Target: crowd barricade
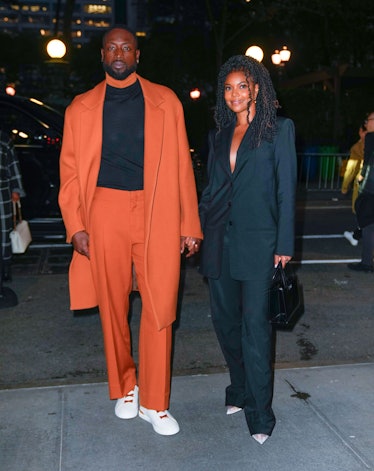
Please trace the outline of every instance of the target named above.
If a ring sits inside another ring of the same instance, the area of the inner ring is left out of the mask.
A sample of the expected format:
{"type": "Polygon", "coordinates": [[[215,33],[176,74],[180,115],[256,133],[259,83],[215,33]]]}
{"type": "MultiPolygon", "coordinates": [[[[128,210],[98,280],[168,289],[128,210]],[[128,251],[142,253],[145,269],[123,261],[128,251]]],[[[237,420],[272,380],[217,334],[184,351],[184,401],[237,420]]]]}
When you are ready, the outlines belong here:
{"type": "Polygon", "coordinates": [[[340,190],[346,164],[349,154],[337,152],[333,146],[327,146],[316,148],[310,148],[305,152],[297,154],[298,164],[298,189],[305,190],[340,190]]]}

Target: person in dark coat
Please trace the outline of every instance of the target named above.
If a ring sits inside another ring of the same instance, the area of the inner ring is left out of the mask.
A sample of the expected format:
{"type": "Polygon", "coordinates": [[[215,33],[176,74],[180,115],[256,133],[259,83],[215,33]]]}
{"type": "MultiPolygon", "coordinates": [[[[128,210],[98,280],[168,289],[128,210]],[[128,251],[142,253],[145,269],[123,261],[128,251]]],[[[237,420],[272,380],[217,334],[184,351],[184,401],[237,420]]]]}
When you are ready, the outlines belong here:
{"type": "Polygon", "coordinates": [[[360,182],[359,195],[355,203],[355,207],[358,223],[362,231],[362,252],[361,261],[357,263],[352,263],[348,264],[348,268],[355,271],[370,272],[374,271],[373,259],[374,253],[374,112],[370,112],[365,122],[367,131],[364,142],[364,157],[363,166],[361,171],[360,182]]]}
{"type": "Polygon", "coordinates": [[[200,272],[208,278],[213,325],[229,369],[231,383],[226,390],[226,410],[229,415],[243,409],[250,432],[254,439],[261,444],[270,436],[275,424],[275,417],[272,408],[273,375],[272,368],[272,329],[268,317],[268,294],[275,265],[281,262],[284,267],[294,255],[294,216],[296,177],[296,158],[294,125],[291,120],[277,116],[278,101],[267,69],[256,60],[246,56],[237,55],[232,57],[222,66],[218,76],[217,97],[215,116],[218,131],[210,133],[210,148],[208,160],[208,184],[202,195],[199,208],[204,238],[200,262],[200,272]]]}
{"type": "Polygon", "coordinates": [[[10,233],[13,228],[13,213],[12,202],[18,202],[25,194],[23,187],[19,164],[14,148],[13,141],[6,132],[0,130],[0,210],[1,232],[2,268],[1,276],[3,281],[11,281],[11,259],[12,255],[10,237],[10,233]]]}

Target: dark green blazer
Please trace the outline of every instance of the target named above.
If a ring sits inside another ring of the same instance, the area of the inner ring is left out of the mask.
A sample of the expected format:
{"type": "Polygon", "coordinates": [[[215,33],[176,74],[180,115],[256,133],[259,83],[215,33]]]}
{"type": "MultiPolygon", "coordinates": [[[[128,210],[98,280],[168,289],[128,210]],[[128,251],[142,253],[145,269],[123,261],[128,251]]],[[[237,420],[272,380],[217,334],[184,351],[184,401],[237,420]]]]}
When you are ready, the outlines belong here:
{"type": "Polygon", "coordinates": [[[237,155],[235,170],[231,173],[229,165],[229,154],[235,123],[217,133],[211,133],[208,163],[208,184],[202,195],[199,208],[204,238],[200,260],[200,271],[205,277],[218,278],[221,270],[221,259],[224,235],[227,231],[229,237],[230,267],[232,279],[247,280],[268,278],[274,267],[273,254],[293,256],[294,250],[294,223],[296,172],[295,132],[293,122],[289,119],[278,117],[277,122],[277,132],[272,142],[262,141],[256,149],[250,149],[248,145],[248,130],[241,143],[237,155]]]}

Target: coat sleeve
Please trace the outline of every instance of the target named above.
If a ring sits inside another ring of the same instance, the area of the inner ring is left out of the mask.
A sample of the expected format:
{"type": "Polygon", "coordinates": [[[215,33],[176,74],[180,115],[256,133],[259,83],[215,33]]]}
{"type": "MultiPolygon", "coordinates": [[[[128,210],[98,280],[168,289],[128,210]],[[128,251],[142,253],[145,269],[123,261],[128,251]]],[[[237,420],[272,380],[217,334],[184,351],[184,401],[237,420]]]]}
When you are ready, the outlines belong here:
{"type": "Polygon", "coordinates": [[[17,193],[22,197],[26,196],[23,186],[19,163],[13,144],[10,144],[8,151],[8,163],[9,177],[10,191],[17,193]]]}
{"type": "Polygon", "coordinates": [[[179,176],[180,194],[181,216],[181,235],[203,239],[198,212],[198,207],[196,186],[188,140],[185,125],[183,107],[178,100],[177,113],[177,126],[179,153],[179,176]]]}
{"type": "Polygon", "coordinates": [[[85,229],[85,225],[82,221],[80,207],[81,207],[80,198],[79,183],[77,166],[76,151],[74,144],[74,138],[72,128],[72,112],[71,107],[68,107],[65,114],[63,138],[62,147],[60,157],[60,181],[59,204],[67,233],[67,242],[71,242],[72,236],[76,233],[85,229]]]}
{"type": "Polygon", "coordinates": [[[349,158],[346,164],[346,168],[344,173],[342,185],[342,192],[345,193],[349,190],[350,185],[360,171],[362,165],[363,157],[363,146],[360,145],[360,141],[359,141],[351,147],[350,154],[349,158]]]}
{"type": "Polygon", "coordinates": [[[280,126],[279,132],[275,140],[275,172],[277,188],[278,222],[277,238],[275,252],[276,254],[293,256],[294,252],[294,231],[295,209],[295,201],[297,164],[295,144],[295,131],[293,122],[289,119],[285,119],[280,126]]]}
{"type": "Polygon", "coordinates": [[[209,207],[211,196],[211,185],[213,169],[212,169],[215,158],[214,147],[216,132],[216,130],[210,130],[208,137],[209,150],[207,162],[207,180],[208,182],[202,193],[199,204],[199,212],[202,229],[204,234],[204,230],[207,213],[209,207]]]}

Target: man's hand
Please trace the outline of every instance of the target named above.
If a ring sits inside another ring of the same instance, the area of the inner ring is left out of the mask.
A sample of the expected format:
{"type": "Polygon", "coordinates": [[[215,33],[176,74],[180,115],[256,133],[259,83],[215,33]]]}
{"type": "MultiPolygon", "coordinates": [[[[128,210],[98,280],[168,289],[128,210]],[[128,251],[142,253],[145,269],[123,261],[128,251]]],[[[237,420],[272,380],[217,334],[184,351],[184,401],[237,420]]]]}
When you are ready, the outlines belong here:
{"type": "Polygon", "coordinates": [[[201,239],[196,238],[188,236],[182,236],[181,239],[181,253],[183,253],[186,247],[188,249],[188,253],[186,254],[186,258],[190,257],[199,251],[201,243],[201,239]]]}
{"type": "Polygon", "coordinates": [[[89,236],[87,232],[85,231],[79,231],[73,235],[72,240],[73,248],[80,254],[85,256],[89,259],[90,258],[89,251],[89,236]]]}

